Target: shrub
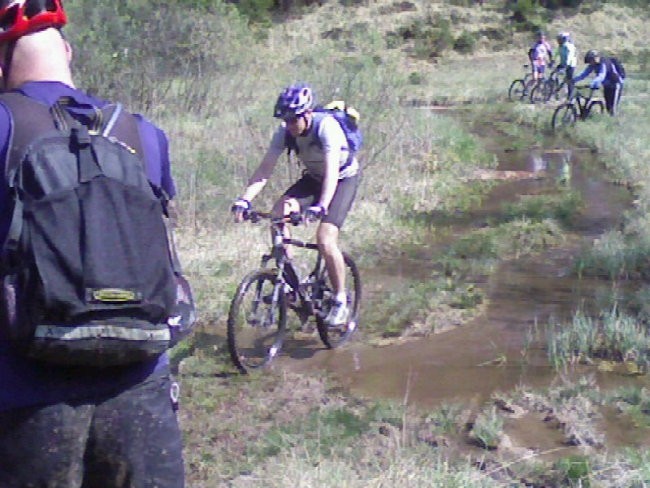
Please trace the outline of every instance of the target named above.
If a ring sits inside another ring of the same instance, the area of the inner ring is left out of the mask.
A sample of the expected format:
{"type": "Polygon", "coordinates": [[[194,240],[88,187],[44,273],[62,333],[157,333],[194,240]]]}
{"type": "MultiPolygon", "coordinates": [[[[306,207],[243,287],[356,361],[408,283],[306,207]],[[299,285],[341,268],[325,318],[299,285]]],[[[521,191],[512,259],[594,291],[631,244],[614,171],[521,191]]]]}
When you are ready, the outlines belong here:
{"type": "Polygon", "coordinates": [[[479,446],[485,449],[496,449],[503,435],[503,427],[504,423],[503,419],[497,412],[495,407],[490,407],[480,412],[477,416],[471,432],[471,436],[479,446]]]}
{"type": "Polygon", "coordinates": [[[454,38],[451,29],[450,21],[438,14],[434,16],[430,16],[423,20],[418,20],[408,27],[401,29],[401,34],[404,40],[414,39],[415,43],[415,53],[416,57],[427,59],[438,57],[445,51],[454,45],[454,38]]]}
{"type": "Polygon", "coordinates": [[[453,45],[454,50],[460,53],[469,54],[473,52],[475,47],[476,40],[473,34],[467,31],[463,31],[459,37],[455,41],[453,45]]]}
{"type": "MultiPolygon", "coordinates": [[[[222,49],[224,39],[244,35],[246,23],[234,7],[217,0],[199,2],[206,11],[200,15],[191,15],[172,4],[123,0],[114,4],[104,4],[89,0],[69,0],[65,7],[72,22],[65,30],[74,48],[73,68],[76,77],[88,92],[110,99],[119,99],[132,109],[148,109],[158,105],[172,91],[185,106],[177,108],[190,110],[201,106],[210,84],[199,74],[227,69],[232,62],[227,57],[234,58],[232,54],[222,49]]],[[[245,60],[235,58],[234,62],[241,63],[245,60]]]]}
{"type": "Polygon", "coordinates": [[[425,79],[424,75],[422,73],[418,72],[411,72],[409,75],[409,83],[413,85],[420,85],[424,83],[425,79]]]}

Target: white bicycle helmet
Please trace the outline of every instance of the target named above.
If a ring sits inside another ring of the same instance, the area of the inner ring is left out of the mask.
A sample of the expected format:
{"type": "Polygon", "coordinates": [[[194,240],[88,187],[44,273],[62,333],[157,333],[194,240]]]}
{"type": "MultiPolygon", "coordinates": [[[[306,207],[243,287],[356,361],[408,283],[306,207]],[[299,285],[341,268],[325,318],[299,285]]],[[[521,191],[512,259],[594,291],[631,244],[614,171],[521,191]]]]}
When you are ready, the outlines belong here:
{"type": "Polygon", "coordinates": [[[288,116],[295,116],[300,115],[311,109],[314,105],[314,96],[313,91],[310,86],[304,83],[300,83],[291,85],[283,90],[280,94],[274,108],[274,117],[279,118],[284,118],[288,116]]]}

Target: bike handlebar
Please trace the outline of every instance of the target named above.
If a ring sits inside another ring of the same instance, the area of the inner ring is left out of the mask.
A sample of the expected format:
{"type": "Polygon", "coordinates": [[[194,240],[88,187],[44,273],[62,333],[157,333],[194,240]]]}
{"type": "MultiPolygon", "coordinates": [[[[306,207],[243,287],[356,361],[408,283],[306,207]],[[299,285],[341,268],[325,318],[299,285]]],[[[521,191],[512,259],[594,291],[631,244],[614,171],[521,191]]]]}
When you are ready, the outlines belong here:
{"type": "MultiPolygon", "coordinates": [[[[252,222],[253,223],[257,223],[262,220],[270,220],[274,230],[274,234],[279,235],[283,235],[280,226],[288,223],[296,226],[302,223],[307,223],[309,222],[303,213],[297,212],[293,212],[287,216],[277,217],[271,213],[249,209],[244,214],[244,219],[252,222]]],[[[282,245],[290,245],[303,248],[318,250],[318,244],[307,242],[301,240],[288,237],[282,237],[282,245]]]]}
{"type": "Polygon", "coordinates": [[[256,223],[262,220],[269,220],[274,224],[279,225],[288,223],[296,226],[306,221],[306,220],[303,214],[299,212],[293,212],[288,215],[277,217],[271,213],[249,209],[243,213],[243,219],[256,223]]]}

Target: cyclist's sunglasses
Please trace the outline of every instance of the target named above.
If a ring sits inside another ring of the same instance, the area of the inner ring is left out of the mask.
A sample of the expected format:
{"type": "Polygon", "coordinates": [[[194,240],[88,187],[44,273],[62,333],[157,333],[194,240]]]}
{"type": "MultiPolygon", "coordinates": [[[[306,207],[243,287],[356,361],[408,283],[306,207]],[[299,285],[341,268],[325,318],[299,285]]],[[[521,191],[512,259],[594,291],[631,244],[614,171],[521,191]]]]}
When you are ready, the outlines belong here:
{"type": "Polygon", "coordinates": [[[299,115],[292,114],[282,117],[282,119],[288,124],[295,124],[299,119],[303,118],[303,114],[299,115]]]}

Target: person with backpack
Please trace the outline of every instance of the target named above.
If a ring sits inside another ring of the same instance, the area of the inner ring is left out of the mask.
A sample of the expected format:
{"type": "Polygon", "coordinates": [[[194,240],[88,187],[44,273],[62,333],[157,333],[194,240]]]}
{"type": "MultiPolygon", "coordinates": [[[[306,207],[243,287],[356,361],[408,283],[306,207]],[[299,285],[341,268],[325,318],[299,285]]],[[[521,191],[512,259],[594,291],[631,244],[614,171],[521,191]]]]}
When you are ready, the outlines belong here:
{"type": "Polygon", "coordinates": [[[599,89],[602,85],[606,108],[609,114],[615,116],[619,105],[625,77],[625,71],[618,61],[613,58],[602,57],[599,52],[595,50],[589,50],[584,57],[584,62],[588,65],[580,74],[573,78],[573,83],[576,83],[584,79],[591,74],[595,75],[590,85],[592,89],[599,89]]]}
{"type": "Polygon", "coordinates": [[[288,215],[294,212],[303,212],[308,220],[321,220],[316,232],[316,239],[326,264],[336,295],[325,321],[332,326],[344,324],[349,313],[346,301],[344,259],[338,244],[339,232],[355,198],[360,176],[359,162],[343,129],[333,114],[316,108],[313,90],[307,83],[297,83],[289,86],[281,92],[275,105],[273,115],[281,121],[259,166],[253,174],[241,196],[235,200],[231,209],[237,222],[241,222],[251,207],[251,202],[261,191],[270,177],[281,154],[286,150],[294,149],[304,168],[304,172],[301,178],[290,186],[275,204],[273,211],[277,216],[288,215]]]}
{"type": "Polygon", "coordinates": [[[176,190],[170,172],[166,135],[151,122],[76,88],[70,70],[71,48],[60,31],[68,21],[60,0],[5,0],[0,2],[0,61],[3,89],[0,99],[0,236],[2,247],[0,297],[0,487],[4,488],[34,487],[67,488],[95,487],[110,488],[182,488],[185,482],[181,435],[172,396],[178,388],[172,384],[167,348],[172,328],[181,318],[174,307],[180,295],[164,226],[161,193],[173,196],[176,190]],[[147,241],[140,244],[131,238],[143,227],[147,241]],[[139,248],[140,256],[129,255],[131,246],[139,248]],[[115,256],[132,256],[128,262],[115,256]]]}

